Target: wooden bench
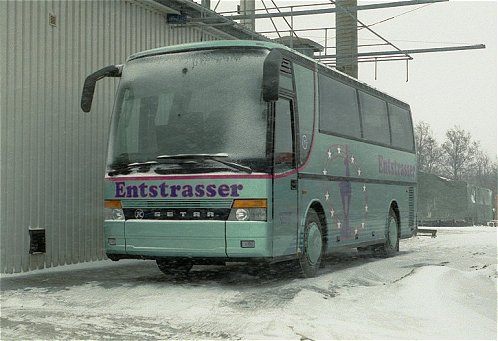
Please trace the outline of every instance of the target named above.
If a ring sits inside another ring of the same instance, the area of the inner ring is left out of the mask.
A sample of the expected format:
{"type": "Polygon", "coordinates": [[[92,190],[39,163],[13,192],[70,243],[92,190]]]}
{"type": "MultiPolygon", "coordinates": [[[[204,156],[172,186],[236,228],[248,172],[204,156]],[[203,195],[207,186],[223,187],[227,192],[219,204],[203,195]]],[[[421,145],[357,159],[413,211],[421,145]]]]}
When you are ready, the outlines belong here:
{"type": "Polygon", "coordinates": [[[436,237],[437,231],[436,229],[431,229],[417,228],[416,236],[420,235],[425,236],[430,236],[433,238],[435,238],[436,237]]]}

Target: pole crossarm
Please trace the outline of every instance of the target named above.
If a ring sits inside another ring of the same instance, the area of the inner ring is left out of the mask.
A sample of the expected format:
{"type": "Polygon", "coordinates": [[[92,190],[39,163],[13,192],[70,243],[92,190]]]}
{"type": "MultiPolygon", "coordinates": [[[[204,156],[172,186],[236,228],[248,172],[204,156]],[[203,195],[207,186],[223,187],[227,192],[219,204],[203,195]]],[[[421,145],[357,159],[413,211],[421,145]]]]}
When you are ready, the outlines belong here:
{"type": "MultiPolygon", "coordinates": [[[[336,8],[325,8],[321,9],[316,9],[297,11],[284,11],[277,13],[264,13],[249,15],[234,15],[226,16],[224,17],[233,20],[237,20],[250,18],[254,17],[255,19],[270,18],[293,16],[314,15],[321,14],[334,13],[339,10],[336,8]]],[[[363,5],[357,6],[350,6],[342,8],[348,11],[353,11],[368,10],[393,7],[408,6],[418,5],[441,2],[446,2],[450,0],[407,0],[405,1],[398,1],[374,4],[363,5]]],[[[208,20],[209,18],[203,18],[208,20]]]]}
{"type": "Polygon", "coordinates": [[[407,53],[403,53],[401,49],[392,43],[376,32],[373,29],[366,25],[355,16],[351,13],[352,12],[346,8],[348,7],[342,6],[338,6],[335,0],[328,0],[332,3],[340,10],[345,12],[354,18],[361,26],[362,27],[366,29],[379,38],[387,44],[391,46],[401,54],[403,54],[409,59],[414,59],[407,53]]]}
{"type": "MultiPolygon", "coordinates": [[[[387,56],[405,56],[408,54],[426,53],[439,52],[446,52],[464,50],[480,49],[484,49],[487,47],[483,44],[477,44],[473,45],[469,45],[449,47],[428,48],[418,49],[414,49],[395,51],[381,51],[358,53],[355,57],[364,57],[387,56]]],[[[336,59],[337,55],[327,55],[315,56],[314,58],[319,60],[326,59],[336,59]]]]}

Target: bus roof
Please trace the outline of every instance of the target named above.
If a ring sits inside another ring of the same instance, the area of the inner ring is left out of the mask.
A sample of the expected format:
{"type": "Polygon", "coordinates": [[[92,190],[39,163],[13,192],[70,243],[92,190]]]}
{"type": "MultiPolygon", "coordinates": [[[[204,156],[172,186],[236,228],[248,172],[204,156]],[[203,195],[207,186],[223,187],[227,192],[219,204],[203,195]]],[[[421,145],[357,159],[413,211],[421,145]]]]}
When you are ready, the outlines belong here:
{"type": "Polygon", "coordinates": [[[166,46],[139,52],[132,55],[128,58],[128,61],[145,57],[171,53],[182,52],[215,48],[234,48],[238,47],[272,49],[281,49],[299,57],[300,59],[304,59],[313,64],[318,65],[323,69],[326,69],[328,73],[331,73],[342,80],[353,84],[360,89],[367,90],[381,97],[388,97],[392,102],[397,103],[403,106],[410,107],[407,103],[395,97],[375,88],[370,85],[348,75],[286,46],[278,43],[253,40],[217,40],[213,41],[208,41],[166,46]]]}
{"type": "Polygon", "coordinates": [[[180,52],[213,48],[235,47],[262,48],[271,49],[275,48],[286,49],[295,53],[295,51],[283,45],[276,43],[262,41],[240,40],[217,40],[215,41],[207,41],[183,44],[161,47],[136,53],[130,56],[128,60],[161,54],[180,52]]]}

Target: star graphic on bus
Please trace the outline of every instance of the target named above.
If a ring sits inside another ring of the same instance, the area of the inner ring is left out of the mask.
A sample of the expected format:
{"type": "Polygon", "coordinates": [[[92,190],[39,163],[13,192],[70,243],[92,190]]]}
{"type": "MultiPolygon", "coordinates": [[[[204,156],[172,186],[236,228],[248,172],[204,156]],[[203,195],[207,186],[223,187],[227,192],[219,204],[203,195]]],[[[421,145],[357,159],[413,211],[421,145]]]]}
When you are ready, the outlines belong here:
{"type": "Polygon", "coordinates": [[[324,197],[329,209],[330,216],[340,233],[340,240],[345,240],[353,238],[358,238],[358,231],[365,229],[368,216],[368,193],[366,184],[361,184],[358,191],[364,194],[359,198],[362,199],[363,205],[359,207],[355,205],[355,210],[361,210],[353,215],[353,206],[354,202],[353,198],[358,192],[353,190],[357,185],[356,177],[363,177],[363,172],[357,159],[353,154],[348,145],[338,144],[334,144],[325,149],[326,153],[324,167],[322,173],[325,175],[337,176],[342,179],[339,181],[330,182],[333,187],[329,187],[325,190],[324,197]],[[350,219],[354,216],[354,221],[350,219]]]}

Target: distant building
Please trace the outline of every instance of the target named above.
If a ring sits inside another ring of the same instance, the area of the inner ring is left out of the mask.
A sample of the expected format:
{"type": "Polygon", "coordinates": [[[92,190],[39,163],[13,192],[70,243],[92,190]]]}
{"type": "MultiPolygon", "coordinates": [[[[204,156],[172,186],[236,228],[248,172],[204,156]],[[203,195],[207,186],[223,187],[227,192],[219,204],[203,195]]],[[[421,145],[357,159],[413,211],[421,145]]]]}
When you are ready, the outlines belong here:
{"type": "MultiPolygon", "coordinates": [[[[41,268],[103,259],[102,234],[103,218],[102,197],[108,128],[117,80],[108,79],[98,84],[91,114],[82,113],[79,105],[83,81],[88,74],[110,64],[123,63],[131,53],[156,47],[205,40],[228,39],[264,39],[243,26],[230,22],[225,25],[210,26],[199,23],[185,24],[185,17],[202,17],[209,10],[190,0],[162,0],[50,1],[46,0],[30,1],[0,1],[0,116],[0,266],[3,273],[21,272],[41,268]]],[[[228,21],[220,16],[218,22],[228,21]]]]}
{"type": "Polygon", "coordinates": [[[417,177],[417,218],[419,226],[466,226],[478,224],[486,225],[488,221],[493,220],[493,194],[491,189],[483,188],[463,181],[451,180],[436,175],[423,172],[418,172],[417,177]]]}

